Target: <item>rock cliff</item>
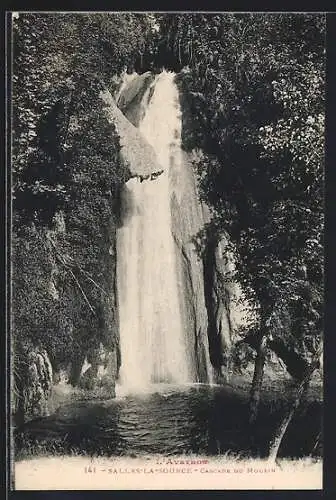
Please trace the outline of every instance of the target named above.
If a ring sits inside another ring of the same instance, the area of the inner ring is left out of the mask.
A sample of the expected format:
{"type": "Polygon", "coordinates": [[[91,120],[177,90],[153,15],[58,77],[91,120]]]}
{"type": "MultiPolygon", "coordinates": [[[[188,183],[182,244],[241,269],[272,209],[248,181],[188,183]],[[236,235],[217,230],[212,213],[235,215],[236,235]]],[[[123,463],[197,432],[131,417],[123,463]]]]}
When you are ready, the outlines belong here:
{"type": "Polygon", "coordinates": [[[116,102],[118,107],[132,124],[137,127],[144,115],[147,103],[150,99],[151,95],[150,91],[151,89],[151,83],[155,80],[155,75],[150,72],[146,72],[146,73],[139,75],[135,73],[126,77],[120,90],[118,96],[116,96],[116,102]],[[146,98],[144,98],[146,94],[146,98]]]}
{"type": "Polygon", "coordinates": [[[183,153],[183,162],[171,165],[171,175],[172,197],[171,201],[172,229],[175,243],[180,281],[180,298],[183,308],[185,328],[189,330],[190,344],[193,348],[194,362],[197,369],[197,377],[200,382],[205,382],[214,379],[210,364],[208,334],[208,317],[205,299],[204,278],[203,280],[204,267],[201,257],[197,254],[193,239],[204,226],[203,208],[199,202],[194,174],[192,169],[190,155],[183,153]]]}
{"type": "Polygon", "coordinates": [[[51,410],[50,404],[52,392],[53,378],[53,371],[51,363],[47,353],[44,349],[40,349],[30,346],[25,352],[21,353],[20,363],[22,363],[21,376],[15,378],[15,386],[13,389],[12,412],[14,416],[14,423],[19,426],[25,421],[38,417],[49,415],[51,410]]]}
{"type": "Polygon", "coordinates": [[[153,149],[148,142],[144,140],[138,129],[131,123],[117,106],[115,101],[110,92],[106,91],[101,93],[101,98],[104,104],[106,116],[110,123],[114,125],[120,138],[121,152],[122,157],[129,170],[131,176],[149,175],[158,170],[158,164],[155,153],[153,149]]]}

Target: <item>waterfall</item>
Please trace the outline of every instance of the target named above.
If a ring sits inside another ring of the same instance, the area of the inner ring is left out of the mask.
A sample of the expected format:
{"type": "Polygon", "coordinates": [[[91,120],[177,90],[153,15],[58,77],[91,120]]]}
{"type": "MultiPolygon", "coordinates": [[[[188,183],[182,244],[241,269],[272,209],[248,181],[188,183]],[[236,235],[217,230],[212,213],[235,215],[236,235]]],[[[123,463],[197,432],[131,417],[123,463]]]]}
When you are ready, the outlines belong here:
{"type": "Polygon", "coordinates": [[[124,387],[137,390],[143,389],[154,383],[160,382],[181,384],[193,381],[193,367],[188,349],[187,334],[183,325],[182,315],[179,300],[179,287],[175,248],[171,228],[171,209],[170,166],[181,161],[181,116],[178,92],[174,79],[175,74],[164,71],[157,76],[149,92],[145,93],[146,105],[145,113],[139,125],[139,129],[144,138],[151,144],[157,156],[158,166],[156,175],[143,178],[136,176],[130,179],[125,185],[122,201],[122,227],[118,229],[117,242],[117,272],[120,336],[121,360],[120,382],[124,387]]]}

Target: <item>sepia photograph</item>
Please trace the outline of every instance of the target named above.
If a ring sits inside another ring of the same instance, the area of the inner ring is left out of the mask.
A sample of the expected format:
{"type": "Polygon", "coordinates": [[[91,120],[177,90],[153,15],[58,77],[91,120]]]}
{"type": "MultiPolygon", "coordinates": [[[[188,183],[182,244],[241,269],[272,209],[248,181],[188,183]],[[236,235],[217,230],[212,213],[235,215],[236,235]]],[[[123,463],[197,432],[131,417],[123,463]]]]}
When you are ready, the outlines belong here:
{"type": "Polygon", "coordinates": [[[326,19],[325,13],[289,12],[101,12],[11,11],[8,34],[11,59],[8,69],[10,92],[11,275],[10,280],[9,378],[10,390],[10,474],[12,490],[191,490],[322,489],[323,455],[324,207],[326,19]]]}

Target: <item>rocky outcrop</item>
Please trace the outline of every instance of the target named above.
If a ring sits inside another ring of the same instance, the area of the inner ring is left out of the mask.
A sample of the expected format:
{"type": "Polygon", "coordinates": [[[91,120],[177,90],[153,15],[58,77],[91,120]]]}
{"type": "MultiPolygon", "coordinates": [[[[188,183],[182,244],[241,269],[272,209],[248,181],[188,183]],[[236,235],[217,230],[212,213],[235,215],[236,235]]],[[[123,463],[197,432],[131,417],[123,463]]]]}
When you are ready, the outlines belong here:
{"type": "Polygon", "coordinates": [[[47,353],[44,349],[30,348],[20,359],[20,366],[16,366],[14,378],[14,392],[13,411],[15,424],[19,425],[27,421],[38,417],[50,415],[50,401],[52,393],[53,376],[53,372],[51,363],[47,353]]]}
{"type": "Polygon", "coordinates": [[[206,243],[203,256],[204,262],[204,284],[205,298],[208,316],[208,332],[211,361],[219,376],[227,376],[231,369],[231,352],[235,339],[235,332],[239,329],[243,322],[243,309],[239,307],[237,299],[240,293],[239,288],[233,280],[234,264],[228,246],[228,242],[226,238],[222,238],[219,242],[214,238],[208,237],[206,243]]]}
{"type": "Polygon", "coordinates": [[[121,151],[121,156],[127,167],[131,176],[135,176],[140,175],[145,176],[149,175],[158,170],[158,164],[155,152],[151,145],[145,140],[137,128],[131,123],[117,106],[115,101],[109,91],[101,92],[101,98],[104,104],[104,108],[108,121],[115,127],[120,139],[121,151]]]}
{"type": "Polygon", "coordinates": [[[205,246],[203,259],[204,293],[208,319],[208,323],[207,327],[211,362],[215,369],[218,376],[221,372],[223,361],[223,350],[222,339],[218,327],[221,323],[218,313],[220,306],[222,303],[217,286],[218,284],[218,280],[216,264],[216,255],[217,241],[212,241],[210,238],[205,246]]]}
{"type": "Polygon", "coordinates": [[[171,208],[172,216],[172,229],[177,247],[177,252],[180,269],[181,280],[186,284],[183,301],[186,305],[186,325],[192,325],[195,338],[196,363],[200,366],[210,357],[211,364],[214,369],[212,377],[216,379],[227,376],[231,369],[230,365],[231,351],[235,331],[239,329],[243,321],[243,311],[237,300],[240,294],[239,286],[233,282],[232,275],[234,268],[233,260],[229,251],[226,238],[218,241],[207,234],[203,247],[203,251],[197,250],[195,243],[196,238],[205,227],[210,218],[209,210],[199,199],[196,177],[193,167],[195,153],[189,153],[183,152],[183,162],[179,165],[171,165],[171,181],[173,193],[171,208]]]}
{"type": "Polygon", "coordinates": [[[115,396],[115,384],[118,374],[120,366],[120,355],[118,347],[112,350],[107,349],[101,342],[99,347],[88,352],[83,364],[79,381],[79,386],[84,389],[90,390],[94,390],[102,387],[109,392],[111,398],[115,396]]]}
{"type": "Polygon", "coordinates": [[[180,286],[180,302],[182,306],[185,327],[188,331],[191,338],[189,343],[193,348],[194,365],[197,371],[196,377],[199,382],[213,381],[213,372],[210,361],[208,338],[208,318],[205,300],[203,274],[204,270],[202,259],[197,253],[194,243],[194,239],[198,232],[203,228],[204,222],[203,210],[198,198],[196,182],[191,163],[192,157],[186,153],[182,154],[183,162],[171,164],[170,176],[172,195],[171,203],[172,231],[175,242],[180,286]]]}
{"type": "Polygon", "coordinates": [[[130,122],[137,127],[144,115],[146,108],[146,106],[151,96],[151,89],[150,84],[155,80],[155,76],[152,72],[147,72],[138,76],[136,73],[130,76],[130,78],[125,80],[126,85],[123,85],[116,100],[117,105],[130,122]],[[146,98],[144,100],[145,94],[147,94],[146,98]]]}

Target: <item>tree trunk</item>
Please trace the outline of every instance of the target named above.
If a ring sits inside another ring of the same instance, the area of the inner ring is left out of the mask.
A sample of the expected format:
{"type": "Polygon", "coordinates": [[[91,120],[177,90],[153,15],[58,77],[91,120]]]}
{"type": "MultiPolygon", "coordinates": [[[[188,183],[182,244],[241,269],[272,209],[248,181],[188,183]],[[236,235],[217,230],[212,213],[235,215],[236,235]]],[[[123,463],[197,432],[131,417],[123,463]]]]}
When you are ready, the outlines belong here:
{"type": "Polygon", "coordinates": [[[255,422],[257,417],[260,399],[261,390],[263,378],[265,361],[266,354],[267,340],[267,336],[262,334],[259,344],[257,352],[257,356],[255,360],[255,365],[253,378],[250,397],[250,402],[249,423],[251,424],[255,422]]]}
{"type": "Polygon", "coordinates": [[[311,364],[306,371],[305,375],[297,387],[295,395],[293,400],[287,413],[276,430],[276,431],[270,443],[268,459],[275,461],[277,457],[281,443],[283,439],[289,424],[296,411],[305,397],[312,376],[315,370],[319,365],[319,359],[320,353],[316,354],[311,364]]]}
{"type": "Polygon", "coordinates": [[[280,446],[289,424],[295,412],[300,405],[301,397],[297,394],[293,402],[290,410],[284,418],[277,429],[271,441],[268,458],[269,460],[274,461],[276,460],[280,446]]]}

